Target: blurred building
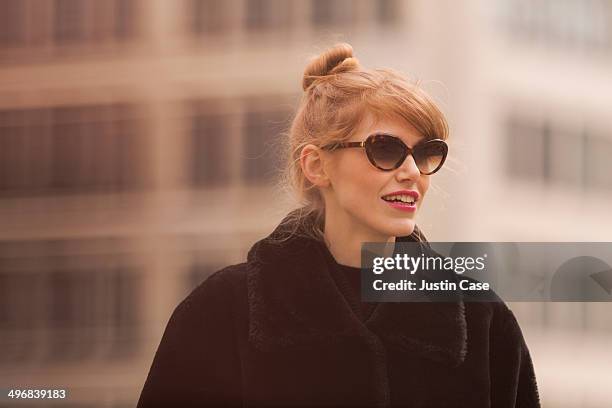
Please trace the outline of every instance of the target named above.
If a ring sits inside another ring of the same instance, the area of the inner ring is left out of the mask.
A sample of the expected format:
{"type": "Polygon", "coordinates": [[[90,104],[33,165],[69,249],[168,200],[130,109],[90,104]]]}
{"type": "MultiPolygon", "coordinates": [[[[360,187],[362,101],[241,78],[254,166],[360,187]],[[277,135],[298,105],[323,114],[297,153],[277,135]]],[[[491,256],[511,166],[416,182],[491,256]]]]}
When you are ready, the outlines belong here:
{"type": "MultiPolygon", "coordinates": [[[[301,75],[308,59],[336,41],[350,41],[362,63],[369,67],[393,67],[421,80],[424,88],[435,96],[450,119],[453,157],[435,180],[419,223],[430,239],[441,241],[611,241],[612,165],[612,2],[608,0],[469,0],[465,2],[413,0],[0,0],[0,347],[0,385],[68,387],[72,406],[112,407],[134,406],[167,320],[176,304],[203,279],[222,266],[243,261],[250,245],[270,232],[292,204],[275,190],[281,140],[301,95],[301,75]]],[[[611,304],[565,304],[513,303],[535,362],[543,403],[556,407],[604,407],[612,400],[605,386],[610,379],[612,327],[611,304]]]]}

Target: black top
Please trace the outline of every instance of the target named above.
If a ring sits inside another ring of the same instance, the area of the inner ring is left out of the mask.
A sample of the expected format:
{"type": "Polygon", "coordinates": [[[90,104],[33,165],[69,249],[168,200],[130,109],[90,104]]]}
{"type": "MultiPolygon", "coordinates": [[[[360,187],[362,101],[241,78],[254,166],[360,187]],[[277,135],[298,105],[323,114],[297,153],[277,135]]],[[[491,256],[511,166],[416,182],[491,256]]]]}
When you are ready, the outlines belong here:
{"type": "Polygon", "coordinates": [[[353,311],[362,322],[367,321],[375,309],[378,303],[374,302],[363,302],[361,298],[361,268],[340,264],[335,259],[326,246],[324,250],[330,269],[331,275],[338,288],[353,311]]]}

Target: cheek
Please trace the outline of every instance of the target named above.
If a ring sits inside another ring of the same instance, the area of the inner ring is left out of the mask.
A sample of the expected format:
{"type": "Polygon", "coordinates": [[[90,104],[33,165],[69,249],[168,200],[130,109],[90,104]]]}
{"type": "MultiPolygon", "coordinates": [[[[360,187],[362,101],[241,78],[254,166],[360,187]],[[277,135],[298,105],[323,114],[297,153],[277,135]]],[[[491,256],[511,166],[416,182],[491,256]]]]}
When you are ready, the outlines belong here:
{"type": "Polygon", "coordinates": [[[354,166],[345,172],[337,185],[337,190],[342,194],[344,199],[348,199],[355,205],[362,206],[364,202],[369,201],[372,197],[376,197],[377,193],[380,189],[380,186],[384,185],[384,181],[378,180],[375,174],[370,174],[367,170],[359,169],[354,166]]]}
{"type": "Polygon", "coordinates": [[[370,210],[375,204],[382,187],[389,181],[385,178],[381,178],[382,175],[374,169],[362,166],[357,160],[344,166],[337,168],[338,172],[334,176],[332,182],[334,186],[334,198],[340,206],[358,218],[368,218],[376,213],[370,210]]]}
{"type": "Polygon", "coordinates": [[[372,189],[377,185],[375,179],[378,174],[367,161],[360,157],[346,155],[336,160],[332,165],[330,175],[331,182],[335,186],[335,190],[345,195],[349,195],[359,197],[364,197],[364,191],[377,191],[372,189]]]}
{"type": "Polygon", "coordinates": [[[419,191],[423,197],[425,196],[429,187],[430,183],[430,176],[425,176],[421,175],[417,183],[419,191]]]}

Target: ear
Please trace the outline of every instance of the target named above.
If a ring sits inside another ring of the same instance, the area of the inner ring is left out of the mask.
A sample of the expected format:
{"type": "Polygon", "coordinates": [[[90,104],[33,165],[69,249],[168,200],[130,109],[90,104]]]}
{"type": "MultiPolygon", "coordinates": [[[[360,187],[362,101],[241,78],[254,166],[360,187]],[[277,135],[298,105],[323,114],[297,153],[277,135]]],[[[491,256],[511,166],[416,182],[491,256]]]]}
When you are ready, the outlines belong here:
{"type": "Polygon", "coordinates": [[[325,152],[315,145],[309,144],[302,148],[300,159],[300,164],[305,177],[313,184],[320,187],[326,187],[330,185],[330,181],[326,169],[326,162],[325,152]]]}

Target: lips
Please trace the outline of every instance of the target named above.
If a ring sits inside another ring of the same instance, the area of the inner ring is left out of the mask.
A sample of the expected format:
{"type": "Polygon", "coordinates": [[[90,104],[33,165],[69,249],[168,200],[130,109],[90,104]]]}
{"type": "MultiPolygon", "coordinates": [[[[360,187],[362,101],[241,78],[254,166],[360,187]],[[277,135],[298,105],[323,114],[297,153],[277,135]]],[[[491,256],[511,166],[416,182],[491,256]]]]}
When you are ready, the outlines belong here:
{"type": "Polygon", "coordinates": [[[395,209],[406,212],[415,212],[417,207],[416,204],[419,198],[419,192],[412,190],[400,190],[385,195],[381,197],[389,206],[395,209]]]}

